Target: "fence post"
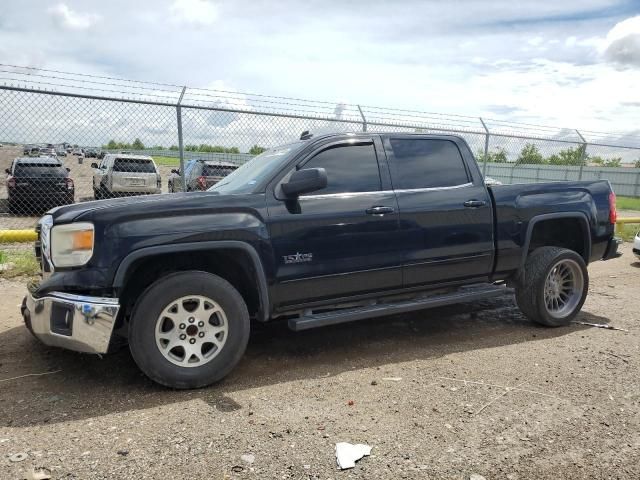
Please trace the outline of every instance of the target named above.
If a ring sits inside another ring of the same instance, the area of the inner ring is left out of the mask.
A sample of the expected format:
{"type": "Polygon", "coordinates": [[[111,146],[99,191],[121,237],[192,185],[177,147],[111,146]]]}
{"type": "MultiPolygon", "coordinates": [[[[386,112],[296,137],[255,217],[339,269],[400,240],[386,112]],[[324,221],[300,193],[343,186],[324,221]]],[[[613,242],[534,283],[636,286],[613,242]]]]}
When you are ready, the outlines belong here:
{"type": "Polygon", "coordinates": [[[484,159],[482,174],[485,178],[488,159],[488,154],[490,138],[490,133],[485,123],[481,117],[479,117],[479,119],[485,131],[484,159]]]}
{"type": "Polygon", "coordinates": [[[587,143],[585,139],[580,132],[577,129],[575,130],[582,142],[583,150],[581,156],[581,160],[579,172],[579,176],[578,181],[582,180],[583,173],[583,169],[586,159],[586,155],[587,143]]]}
{"type": "Polygon", "coordinates": [[[362,119],[362,131],[365,132],[367,131],[367,121],[365,116],[360,106],[361,105],[357,105],[360,115],[362,119]]]}
{"type": "Polygon", "coordinates": [[[181,103],[187,87],[183,87],[178,101],[176,105],[177,120],[178,140],[179,155],[180,173],[182,180],[182,184],[183,192],[187,191],[185,170],[184,169],[184,150],[183,139],[182,124],[181,103]]]}

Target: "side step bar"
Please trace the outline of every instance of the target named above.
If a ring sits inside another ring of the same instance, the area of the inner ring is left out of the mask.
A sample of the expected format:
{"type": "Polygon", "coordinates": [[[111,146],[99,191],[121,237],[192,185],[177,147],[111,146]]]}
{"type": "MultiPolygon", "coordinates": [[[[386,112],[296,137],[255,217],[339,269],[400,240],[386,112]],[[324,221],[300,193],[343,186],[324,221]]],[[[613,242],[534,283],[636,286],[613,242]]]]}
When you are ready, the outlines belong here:
{"type": "Polygon", "coordinates": [[[453,292],[437,295],[423,296],[393,303],[378,303],[357,307],[353,307],[315,314],[306,314],[296,318],[289,319],[288,324],[289,328],[294,331],[299,331],[365,319],[437,307],[489,298],[503,295],[511,290],[504,286],[488,285],[463,287],[453,292]]]}

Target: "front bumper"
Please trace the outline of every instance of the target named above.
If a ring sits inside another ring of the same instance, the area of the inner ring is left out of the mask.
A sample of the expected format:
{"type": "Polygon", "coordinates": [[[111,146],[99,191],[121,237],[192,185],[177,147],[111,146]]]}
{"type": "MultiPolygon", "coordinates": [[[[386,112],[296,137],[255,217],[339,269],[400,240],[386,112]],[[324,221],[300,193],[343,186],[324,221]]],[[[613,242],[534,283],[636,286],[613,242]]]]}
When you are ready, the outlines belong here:
{"type": "Polygon", "coordinates": [[[47,345],[59,347],[81,352],[94,353],[107,353],[112,333],[120,306],[118,299],[76,295],[59,292],[52,292],[40,298],[36,298],[30,293],[25,297],[21,310],[27,328],[40,340],[47,345]]]}
{"type": "Polygon", "coordinates": [[[616,237],[612,237],[609,241],[605,250],[602,260],[607,260],[620,257],[623,253],[618,251],[618,247],[622,242],[621,238],[616,237]]]}

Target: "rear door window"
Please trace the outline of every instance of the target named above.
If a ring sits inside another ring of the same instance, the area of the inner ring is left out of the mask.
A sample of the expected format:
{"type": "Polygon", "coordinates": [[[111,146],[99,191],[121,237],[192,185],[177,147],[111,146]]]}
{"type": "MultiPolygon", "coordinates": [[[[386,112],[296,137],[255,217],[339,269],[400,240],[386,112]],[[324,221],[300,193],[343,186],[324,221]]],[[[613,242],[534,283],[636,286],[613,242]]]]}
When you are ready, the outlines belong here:
{"type": "Polygon", "coordinates": [[[140,173],[154,173],[156,172],[154,164],[150,160],[140,159],[116,158],[113,167],[113,172],[140,173]]]}
{"type": "Polygon", "coordinates": [[[393,179],[394,189],[416,189],[449,187],[463,185],[470,181],[462,156],[456,144],[450,140],[432,139],[420,139],[390,139],[394,158],[393,179]]]}

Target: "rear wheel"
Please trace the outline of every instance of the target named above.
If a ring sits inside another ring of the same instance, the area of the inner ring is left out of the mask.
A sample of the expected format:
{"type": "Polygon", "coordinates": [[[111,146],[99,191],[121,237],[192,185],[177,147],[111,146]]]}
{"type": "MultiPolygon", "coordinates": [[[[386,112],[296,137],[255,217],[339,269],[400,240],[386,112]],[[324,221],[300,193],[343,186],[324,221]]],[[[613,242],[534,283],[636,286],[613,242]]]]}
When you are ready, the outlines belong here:
{"type": "Polygon", "coordinates": [[[586,265],[583,258],[574,251],[557,247],[541,247],[532,252],[527,258],[521,280],[516,288],[516,300],[519,307],[524,314],[534,322],[553,327],[568,325],[581,309],[587,296],[589,280],[586,265]]]}
{"type": "Polygon", "coordinates": [[[197,271],[191,271],[171,274],[157,281],[144,292],[135,305],[132,315],[129,337],[129,342],[132,355],[139,368],[151,379],[163,385],[181,389],[202,387],[217,382],[227,375],[240,360],[246,348],[249,336],[249,316],[245,302],[235,288],[225,280],[213,274],[197,271]]]}

